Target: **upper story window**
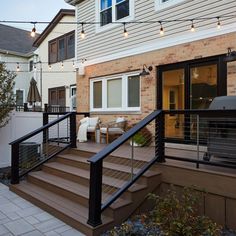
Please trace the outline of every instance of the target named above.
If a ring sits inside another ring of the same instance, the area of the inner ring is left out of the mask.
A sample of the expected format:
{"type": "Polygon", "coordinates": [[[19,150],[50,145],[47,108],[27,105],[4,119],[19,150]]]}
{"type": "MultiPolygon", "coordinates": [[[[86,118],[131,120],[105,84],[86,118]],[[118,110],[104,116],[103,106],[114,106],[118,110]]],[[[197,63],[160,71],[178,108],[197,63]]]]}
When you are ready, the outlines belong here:
{"type": "Polygon", "coordinates": [[[136,74],[123,74],[123,75],[101,78],[94,79],[90,81],[90,105],[91,111],[140,111],[140,87],[141,89],[140,82],[140,76],[136,74]]]}
{"type": "Polygon", "coordinates": [[[121,20],[128,20],[133,19],[134,5],[134,0],[98,0],[99,3],[97,7],[97,20],[101,22],[99,27],[104,26],[109,24],[109,23],[121,20]]]}
{"type": "Polygon", "coordinates": [[[75,55],[75,33],[74,31],[57,38],[50,41],[49,42],[49,51],[48,49],[49,55],[48,54],[49,59],[49,64],[50,64],[62,61],[68,59],[73,58],[75,55]]]}
{"type": "Polygon", "coordinates": [[[29,71],[31,72],[33,69],[33,65],[34,67],[33,63],[34,65],[33,60],[30,60],[29,63],[29,71]]]}
{"type": "Polygon", "coordinates": [[[156,9],[157,11],[162,9],[170,7],[176,4],[180,3],[184,1],[187,1],[185,0],[156,0],[156,9]]]}

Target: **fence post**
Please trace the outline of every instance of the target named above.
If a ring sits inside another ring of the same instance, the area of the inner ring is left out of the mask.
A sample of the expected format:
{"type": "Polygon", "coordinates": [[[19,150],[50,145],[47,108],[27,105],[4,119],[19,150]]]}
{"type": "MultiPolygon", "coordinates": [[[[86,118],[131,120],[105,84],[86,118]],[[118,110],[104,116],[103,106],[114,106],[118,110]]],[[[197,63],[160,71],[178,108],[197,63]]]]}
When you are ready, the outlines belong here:
{"type": "Polygon", "coordinates": [[[44,112],[48,112],[48,104],[44,104],[44,112]]]}
{"type": "Polygon", "coordinates": [[[102,167],[103,161],[101,160],[97,161],[99,162],[93,163],[91,161],[90,166],[90,183],[89,202],[89,214],[87,223],[92,226],[95,227],[101,224],[102,224],[101,217],[101,203],[102,183],[102,167]]]}
{"type": "Polygon", "coordinates": [[[71,148],[75,148],[77,147],[76,140],[77,136],[76,138],[76,114],[74,111],[72,114],[71,112],[70,119],[70,136],[71,148]]]}
{"type": "Polygon", "coordinates": [[[161,112],[157,118],[155,124],[155,154],[157,158],[158,156],[158,162],[165,162],[165,149],[164,145],[165,145],[164,139],[165,135],[165,117],[163,112],[161,112]]]}
{"type": "Polygon", "coordinates": [[[12,144],[11,149],[11,184],[19,184],[19,143],[14,143],[16,144],[12,144]]]}

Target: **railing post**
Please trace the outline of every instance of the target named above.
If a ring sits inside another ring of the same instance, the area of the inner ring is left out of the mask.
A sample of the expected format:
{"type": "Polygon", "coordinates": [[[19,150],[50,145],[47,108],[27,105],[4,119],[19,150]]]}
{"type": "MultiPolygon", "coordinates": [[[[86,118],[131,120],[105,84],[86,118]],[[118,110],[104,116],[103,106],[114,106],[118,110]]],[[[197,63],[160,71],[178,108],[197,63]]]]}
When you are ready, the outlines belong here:
{"type": "Polygon", "coordinates": [[[11,146],[12,149],[11,152],[11,184],[19,184],[19,143],[16,143],[11,146]]]}
{"type": "Polygon", "coordinates": [[[44,104],[44,112],[48,112],[48,104],[44,104]]]}
{"type": "Polygon", "coordinates": [[[89,202],[89,214],[87,223],[92,226],[95,227],[101,224],[102,224],[101,217],[101,202],[102,196],[101,198],[102,188],[102,166],[103,162],[104,161],[100,160],[99,161],[95,163],[91,162],[90,165],[90,183],[89,202]]]}
{"type": "Polygon", "coordinates": [[[28,111],[28,103],[24,103],[24,107],[23,105],[24,109],[23,107],[25,113],[26,112],[28,111]]]}
{"type": "Polygon", "coordinates": [[[71,148],[75,148],[77,147],[76,140],[76,114],[74,111],[70,116],[70,134],[71,148]]]}
{"type": "MultiPolygon", "coordinates": [[[[44,112],[43,115],[43,125],[44,127],[47,123],[48,125],[48,113],[44,112]]],[[[43,130],[43,143],[46,143],[47,142],[47,138],[48,130],[43,130]]]]}
{"type": "Polygon", "coordinates": [[[165,145],[164,139],[165,133],[164,135],[165,129],[165,117],[163,112],[161,112],[156,120],[155,126],[155,154],[157,158],[158,156],[158,162],[165,162],[165,149],[164,145],[165,145]]]}

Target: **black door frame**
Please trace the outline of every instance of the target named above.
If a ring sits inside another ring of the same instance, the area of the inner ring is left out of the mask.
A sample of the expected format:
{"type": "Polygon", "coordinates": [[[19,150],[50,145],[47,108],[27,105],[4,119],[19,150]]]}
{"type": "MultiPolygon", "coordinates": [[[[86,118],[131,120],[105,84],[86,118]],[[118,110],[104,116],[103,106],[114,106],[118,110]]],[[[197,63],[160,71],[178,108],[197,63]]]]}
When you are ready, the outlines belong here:
{"type": "Polygon", "coordinates": [[[156,108],[158,109],[162,109],[163,99],[163,82],[162,84],[163,79],[162,76],[163,72],[171,70],[180,69],[184,69],[184,84],[185,88],[184,101],[184,108],[186,109],[190,109],[190,75],[190,71],[191,67],[196,66],[200,66],[212,64],[217,64],[217,96],[222,96],[227,95],[227,63],[225,60],[225,54],[221,55],[220,55],[203,58],[195,59],[176,63],[161,65],[156,67],[157,75],[157,83],[156,90],[157,97],[156,108]]]}

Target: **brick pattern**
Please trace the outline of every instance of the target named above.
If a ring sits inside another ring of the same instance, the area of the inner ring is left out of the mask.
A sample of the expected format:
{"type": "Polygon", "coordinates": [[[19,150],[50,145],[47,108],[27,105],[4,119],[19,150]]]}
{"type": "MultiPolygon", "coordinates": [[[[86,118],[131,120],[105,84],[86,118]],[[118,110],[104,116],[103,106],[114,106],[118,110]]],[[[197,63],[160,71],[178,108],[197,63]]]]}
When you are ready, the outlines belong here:
{"type": "MultiPolygon", "coordinates": [[[[149,76],[143,77],[141,79],[141,114],[134,113],[132,114],[118,114],[124,116],[128,120],[130,124],[136,123],[145,117],[156,108],[156,100],[157,96],[156,91],[157,84],[156,71],[156,66],[166,64],[179,62],[201,57],[207,57],[226,53],[229,46],[232,50],[236,50],[235,46],[236,38],[236,33],[232,33],[219,36],[171,47],[142,54],[111,61],[90,66],[85,68],[86,74],[85,76],[81,76],[77,75],[77,111],[89,111],[89,92],[90,94],[89,85],[89,81],[91,77],[98,77],[106,75],[124,72],[124,71],[141,70],[143,64],[152,65],[154,69],[149,76]]],[[[233,66],[229,66],[228,83],[228,95],[236,95],[236,68],[235,64],[233,66]]],[[[98,114],[102,122],[113,120],[119,115],[115,114],[98,114]]]]}

